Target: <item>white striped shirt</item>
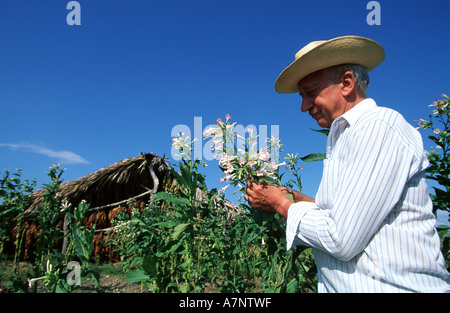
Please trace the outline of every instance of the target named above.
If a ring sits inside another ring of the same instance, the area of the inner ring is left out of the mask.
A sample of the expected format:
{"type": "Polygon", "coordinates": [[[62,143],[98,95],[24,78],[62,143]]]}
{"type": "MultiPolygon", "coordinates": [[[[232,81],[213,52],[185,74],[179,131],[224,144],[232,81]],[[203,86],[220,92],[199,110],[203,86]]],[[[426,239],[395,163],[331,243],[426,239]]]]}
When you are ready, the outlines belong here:
{"type": "Polygon", "coordinates": [[[378,107],[373,99],[365,99],[333,122],[327,142],[327,157],[324,161],[323,176],[314,203],[300,202],[291,205],[288,212],[286,235],[288,249],[296,245],[312,246],[319,274],[318,292],[450,292],[450,274],[445,268],[445,264],[440,248],[440,239],[435,229],[436,219],[432,212],[432,203],[428,193],[425,171],[429,163],[425,155],[421,135],[396,111],[386,108],[378,107]]]}

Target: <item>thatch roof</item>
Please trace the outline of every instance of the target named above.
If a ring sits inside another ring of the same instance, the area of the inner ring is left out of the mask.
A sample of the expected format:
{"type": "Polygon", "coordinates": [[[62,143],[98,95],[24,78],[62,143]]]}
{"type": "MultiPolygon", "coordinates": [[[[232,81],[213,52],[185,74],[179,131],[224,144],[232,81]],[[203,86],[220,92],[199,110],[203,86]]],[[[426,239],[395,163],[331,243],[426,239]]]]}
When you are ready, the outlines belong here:
{"type": "MultiPolygon", "coordinates": [[[[104,206],[112,204],[135,197],[144,193],[156,192],[161,190],[161,184],[163,180],[168,174],[167,169],[170,167],[164,159],[152,153],[140,154],[140,156],[132,158],[128,158],[101,169],[88,175],[75,180],[69,181],[61,184],[58,190],[61,199],[65,199],[75,207],[83,200],[90,204],[91,208],[104,206]]],[[[43,200],[44,190],[39,190],[33,193],[31,205],[26,211],[26,216],[32,215],[38,205],[42,204],[43,200]]]]}
{"type": "MultiPolygon", "coordinates": [[[[112,222],[122,211],[131,214],[129,203],[134,202],[133,206],[143,209],[152,195],[159,191],[173,192],[173,178],[169,171],[170,167],[166,160],[152,153],[141,154],[140,156],[123,160],[101,169],[93,173],[75,180],[62,183],[57,192],[61,200],[67,200],[74,208],[83,200],[90,204],[88,213],[83,223],[89,228],[96,224],[96,229],[94,239],[93,256],[97,257],[99,261],[115,260],[119,257],[114,251],[114,247],[106,244],[108,237],[107,230],[113,229],[112,222]]],[[[27,228],[24,234],[25,238],[22,251],[24,260],[30,260],[33,256],[33,245],[39,233],[39,227],[34,218],[38,206],[43,204],[44,189],[33,192],[30,206],[25,212],[25,218],[30,221],[21,227],[27,228]]],[[[227,213],[227,220],[229,220],[242,209],[227,200],[223,201],[217,196],[212,200],[216,206],[222,207],[227,213]]],[[[206,192],[197,189],[196,199],[204,202],[206,192]]],[[[62,230],[66,228],[64,216],[62,212],[58,226],[62,230]]],[[[58,248],[65,252],[65,241],[60,243],[58,248]]],[[[13,233],[13,238],[17,232],[16,227],[13,233]]]]}

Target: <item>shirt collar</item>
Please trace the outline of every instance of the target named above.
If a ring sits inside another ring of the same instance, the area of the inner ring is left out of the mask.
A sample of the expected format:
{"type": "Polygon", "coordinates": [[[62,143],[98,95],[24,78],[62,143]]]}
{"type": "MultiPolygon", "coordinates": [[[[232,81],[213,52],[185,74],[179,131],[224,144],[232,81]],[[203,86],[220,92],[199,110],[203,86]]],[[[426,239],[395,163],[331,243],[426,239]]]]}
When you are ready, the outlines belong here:
{"type": "Polygon", "coordinates": [[[366,98],[351,109],[343,114],[340,118],[341,119],[345,119],[348,123],[350,126],[355,124],[361,116],[362,116],[368,111],[373,108],[377,107],[376,103],[373,99],[369,98],[366,98]]]}

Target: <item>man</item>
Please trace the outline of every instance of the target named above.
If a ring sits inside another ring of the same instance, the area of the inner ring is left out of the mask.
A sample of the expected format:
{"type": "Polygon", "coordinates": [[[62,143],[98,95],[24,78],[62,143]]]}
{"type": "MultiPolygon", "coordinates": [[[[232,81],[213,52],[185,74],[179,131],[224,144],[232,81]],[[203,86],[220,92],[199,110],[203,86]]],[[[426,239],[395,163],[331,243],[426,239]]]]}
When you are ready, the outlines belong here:
{"type": "Polygon", "coordinates": [[[312,246],[319,273],[319,292],[450,292],[450,274],[446,271],[437,232],[425,175],[428,164],[420,134],[398,113],[393,110],[377,106],[374,100],[366,98],[366,91],[369,81],[368,72],[378,66],[384,59],[384,49],[376,42],[366,38],[354,36],[344,36],[325,41],[312,42],[298,52],[295,61],[280,74],[275,85],[277,91],[281,93],[299,92],[302,97],[301,110],[310,114],[322,128],[330,128],[322,180],[314,200],[300,193],[271,185],[248,182],[245,198],[254,209],[278,213],[287,219],[286,234],[288,249],[296,245],[312,246]],[[285,196],[286,192],[292,194],[294,201],[285,196]]]}

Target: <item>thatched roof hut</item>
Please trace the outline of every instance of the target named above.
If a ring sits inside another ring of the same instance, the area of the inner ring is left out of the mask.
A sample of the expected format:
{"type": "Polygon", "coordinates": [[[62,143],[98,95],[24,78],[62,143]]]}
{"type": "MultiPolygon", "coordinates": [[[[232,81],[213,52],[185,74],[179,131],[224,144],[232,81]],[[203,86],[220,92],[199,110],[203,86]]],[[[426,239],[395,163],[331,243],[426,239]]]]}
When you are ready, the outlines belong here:
{"type": "MultiPolygon", "coordinates": [[[[142,154],[138,157],[128,158],[113,164],[81,178],[61,184],[57,192],[61,199],[66,200],[75,208],[83,200],[90,204],[90,208],[84,222],[85,226],[89,228],[95,224],[96,228],[94,239],[93,256],[100,261],[117,260],[119,256],[113,253],[114,247],[105,243],[109,240],[107,230],[111,229],[113,220],[122,212],[131,213],[130,203],[142,210],[154,193],[161,191],[172,192],[172,178],[169,170],[171,168],[164,158],[159,157],[152,153],[142,154]]],[[[35,221],[36,208],[43,203],[44,190],[38,190],[33,193],[30,206],[25,212],[25,219],[29,221],[26,225],[24,236],[24,245],[22,249],[22,259],[27,260],[33,259],[33,245],[40,231],[35,221]]],[[[229,218],[238,212],[239,208],[229,201],[216,201],[217,205],[222,202],[223,209],[227,211],[229,218]]],[[[58,228],[64,229],[64,216],[62,212],[58,228]]],[[[204,195],[199,189],[196,196],[201,200],[204,195]]],[[[58,248],[64,250],[64,242],[60,242],[58,248]]],[[[17,232],[16,228],[12,236],[17,232]]]]}
{"type": "MultiPolygon", "coordinates": [[[[75,207],[83,200],[90,204],[91,208],[113,204],[125,200],[144,194],[140,200],[144,201],[149,199],[149,194],[162,190],[162,182],[168,175],[167,169],[170,167],[165,160],[152,153],[141,154],[139,157],[129,158],[120,161],[81,178],[63,183],[59,187],[58,192],[63,200],[64,198],[75,207]]],[[[38,205],[42,204],[43,198],[44,190],[39,190],[33,193],[31,205],[25,212],[26,216],[32,215],[38,205]]]]}

